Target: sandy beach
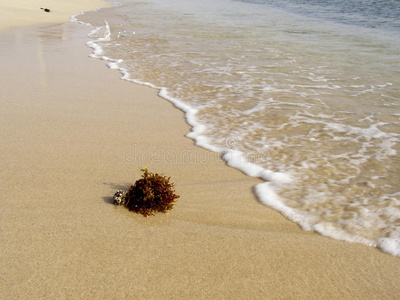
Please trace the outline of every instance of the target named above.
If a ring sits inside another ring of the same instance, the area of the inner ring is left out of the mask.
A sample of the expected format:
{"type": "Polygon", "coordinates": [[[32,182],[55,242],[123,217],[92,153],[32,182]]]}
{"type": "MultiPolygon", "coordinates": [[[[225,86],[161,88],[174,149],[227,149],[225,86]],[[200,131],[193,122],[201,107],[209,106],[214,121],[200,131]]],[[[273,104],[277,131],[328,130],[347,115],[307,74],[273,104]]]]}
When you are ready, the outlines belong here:
{"type": "Polygon", "coordinates": [[[92,10],[101,7],[110,6],[110,4],[104,1],[98,0],[87,0],[83,1],[77,0],[44,0],[39,2],[34,0],[21,0],[17,1],[11,0],[2,0],[0,4],[0,30],[16,27],[50,23],[65,22],[69,20],[70,16],[83,11],[92,10]],[[45,12],[44,9],[50,9],[49,13],[45,12]]]}
{"type": "Polygon", "coordinates": [[[218,155],[198,147],[184,135],[190,131],[182,112],[158,96],[156,90],[119,80],[120,74],[107,68],[104,61],[87,58],[91,51],[85,44],[89,29],[77,23],[68,22],[69,16],[80,11],[106,5],[103,1],[45,1],[39,4],[56,10],[47,14],[27,0],[11,7],[12,0],[1,3],[0,44],[1,61],[0,98],[0,215],[0,299],[396,299],[399,295],[400,260],[377,249],[358,244],[343,242],[304,231],[275,211],[259,203],[251,190],[259,181],[225,165],[218,155]],[[170,213],[147,218],[112,204],[112,196],[117,189],[126,189],[140,177],[142,166],[171,177],[181,198],[170,213]]]}

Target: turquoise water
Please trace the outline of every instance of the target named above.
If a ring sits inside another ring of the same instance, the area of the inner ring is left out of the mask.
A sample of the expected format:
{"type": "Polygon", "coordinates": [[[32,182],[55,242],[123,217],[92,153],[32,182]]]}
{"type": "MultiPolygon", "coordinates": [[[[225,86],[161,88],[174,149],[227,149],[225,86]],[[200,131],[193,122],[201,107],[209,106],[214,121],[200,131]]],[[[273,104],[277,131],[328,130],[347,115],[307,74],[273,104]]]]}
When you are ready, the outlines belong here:
{"type": "Polygon", "coordinates": [[[126,79],[160,88],[160,94],[185,112],[188,123],[193,127],[188,136],[194,139],[199,146],[221,153],[228,164],[241,170],[250,176],[263,178],[264,182],[253,188],[260,202],[278,210],[306,230],[314,230],[329,237],[376,246],[394,255],[400,256],[400,58],[399,1],[277,1],[267,0],[231,1],[227,0],[203,1],[154,0],[136,1],[113,1],[117,6],[77,16],[78,20],[93,26],[91,47],[95,49],[93,56],[108,60],[109,67],[120,69],[126,79]]]}

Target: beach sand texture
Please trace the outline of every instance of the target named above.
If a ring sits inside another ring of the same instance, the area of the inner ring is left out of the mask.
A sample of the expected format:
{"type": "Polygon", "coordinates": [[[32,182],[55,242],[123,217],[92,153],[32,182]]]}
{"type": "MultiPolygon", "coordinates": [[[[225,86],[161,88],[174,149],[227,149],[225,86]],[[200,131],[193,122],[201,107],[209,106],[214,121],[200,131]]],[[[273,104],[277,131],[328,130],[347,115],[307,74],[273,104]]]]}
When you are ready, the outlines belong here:
{"type": "Polygon", "coordinates": [[[38,24],[54,23],[59,22],[64,22],[68,21],[71,15],[78,13],[81,11],[92,10],[99,7],[109,6],[110,4],[104,1],[98,0],[43,0],[39,1],[33,0],[2,0],[0,3],[0,31],[8,28],[38,24]],[[49,13],[44,12],[41,8],[46,8],[51,9],[49,13]]]}
{"type": "MultiPolygon", "coordinates": [[[[156,95],[156,90],[120,80],[118,72],[106,69],[105,62],[87,57],[91,50],[85,46],[87,27],[74,23],[62,23],[62,16],[56,23],[8,30],[0,33],[1,70],[0,75],[0,181],[0,253],[0,299],[169,299],[396,299],[399,295],[400,260],[371,247],[334,240],[303,230],[276,212],[258,203],[251,189],[259,181],[225,165],[218,156],[193,145],[193,141],[183,136],[191,130],[184,120],[183,113],[156,95]],[[118,188],[127,189],[141,174],[139,169],[145,165],[152,171],[170,175],[181,198],[170,213],[147,218],[112,205],[112,196],[118,188]]],[[[64,10],[70,14],[89,8],[77,1],[68,1],[77,5],[64,10]]],[[[33,1],[20,1],[28,7],[33,1]]]]}

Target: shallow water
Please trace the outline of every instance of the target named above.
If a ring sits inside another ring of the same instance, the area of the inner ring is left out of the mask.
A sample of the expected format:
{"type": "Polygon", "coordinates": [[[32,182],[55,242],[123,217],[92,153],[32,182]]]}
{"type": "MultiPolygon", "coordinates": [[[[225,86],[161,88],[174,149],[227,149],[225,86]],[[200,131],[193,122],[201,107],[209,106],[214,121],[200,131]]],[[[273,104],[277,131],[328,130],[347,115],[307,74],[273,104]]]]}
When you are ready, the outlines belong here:
{"type": "Polygon", "coordinates": [[[400,29],[399,21],[400,5],[398,1],[374,1],[375,5],[362,5],[356,0],[333,3],[326,1],[277,1],[267,0],[237,1],[196,1],[158,0],[136,1],[120,0],[118,6],[87,13],[76,18],[80,21],[90,23],[95,29],[91,35],[94,41],[88,44],[95,49],[94,56],[109,59],[109,67],[121,69],[125,78],[160,88],[163,96],[185,111],[188,122],[194,129],[188,134],[198,145],[223,154],[229,165],[239,168],[248,175],[262,178],[266,182],[256,186],[255,191],[260,201],[278,210],[307,230],[315,230],[327,236],[381,247],[385,251],[400,256],[400,161],[398,153],[400,149],[400,29]]]}

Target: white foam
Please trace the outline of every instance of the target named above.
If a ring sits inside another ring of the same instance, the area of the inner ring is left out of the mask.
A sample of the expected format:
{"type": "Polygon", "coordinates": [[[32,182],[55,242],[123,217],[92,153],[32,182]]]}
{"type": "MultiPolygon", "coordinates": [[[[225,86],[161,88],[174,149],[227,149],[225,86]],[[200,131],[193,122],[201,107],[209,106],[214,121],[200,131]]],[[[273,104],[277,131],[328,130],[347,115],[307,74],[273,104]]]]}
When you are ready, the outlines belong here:
{"type": "Polygon", "coordinates": [[[387,238],[381,238],[376,241],[370,240],[360,236],[350,234],[340,229],[340,227],[333,223],[327,222],[319,222],[318,217],[304,213],[300,213],[294,209],[285,205],[281,198],[275,193],[273,183],[271,182],[264,183],[258,184],[255,187],[255,192],[260,202],[282,213],[286,217],[292,221],[298,223],[304,230],[315,231],[321,234],[332,238],[349,242],[354,242],[364,244],[369,246],[378,247],[384,251],[400,258],[400,238],[399,236],[387,238]]]}
{"type": "Polygon", "coordinates": [[[396,237],[398,238],[382,238],[378,240],[378,244],[377,246],[384,251],[393,255],[396,256],[400,257],[400,237],[396,237]]]}
{"type": "Polygon", "coordinates": [[[313,227],[309,224],[313,222],[313,216],[306,216],[305,214],[301,214],[297,212],[292,208],[285,205],[280,197],[276,193],[272,183],[268,182],[263,183],[255,185],[255,192],[260,202],[282,213],[286,217],[292,221],[298,223],[303,229],[308,231],[313,230],[313,227]]]}
{"type": "Polygon", "coordinates": [[[270,181],[278,185],[285,185],[291,183],[293,180],[290,176],[289,174],[280,172],[273,172],[269,170],[263,170],[263,171],[260,176],[263,179],[267,181],[270,181]]]}
{"type": "Polygon", "coordinates": [[[374,247],[376,246],[376,242],[359,236],[350,234],[344,231],[339,229],[340,228],[333,223],[327,222],[321,222],[313,225],[313,230],[325,236],[344,241],[351,242],[360,243],[365,245],[374,247]]]}
{"type": "Polygon", "coordinates": [[[224,155],[223,154],[223,159],[226,160],[228,165],[233,167],[241,171],[247,175],[253,177],[260,177],[262,173],[264,170],[261,166],[257,165],[256,164],[247,162],[247,160],[245,156],[242,151],[232,150],[228,149],[224,155]]]}
{"type": "Polygon", "coordinates": [[[380,123],[373,124],[372,123],[370,127],[366,128],[357,127],[349,125],[344,124],[340,124],[328,123],[327,125],[327,129],[331,129],[336,131],[339,132],[343,132],[356,135],[363,136],[370,140],[372,138],[381,138],[388,137],[390,136],[386,133],[380,130],[378,127],[386,124],[382,122],[378,122],[380,123]]]}

